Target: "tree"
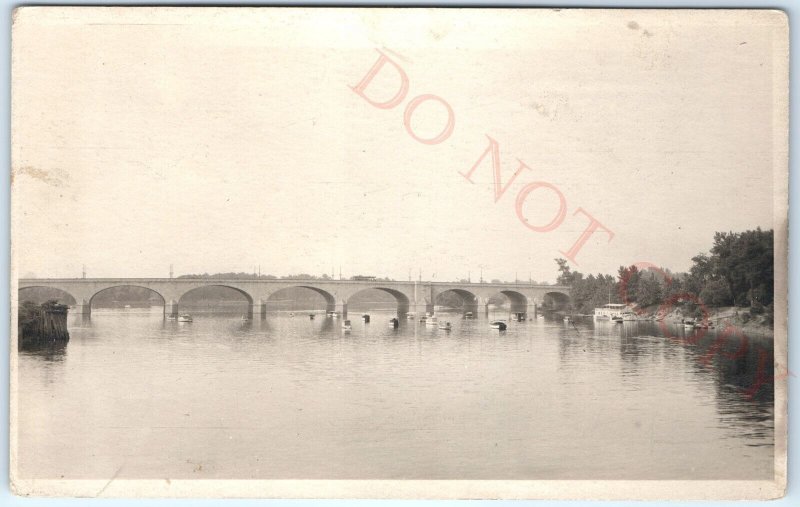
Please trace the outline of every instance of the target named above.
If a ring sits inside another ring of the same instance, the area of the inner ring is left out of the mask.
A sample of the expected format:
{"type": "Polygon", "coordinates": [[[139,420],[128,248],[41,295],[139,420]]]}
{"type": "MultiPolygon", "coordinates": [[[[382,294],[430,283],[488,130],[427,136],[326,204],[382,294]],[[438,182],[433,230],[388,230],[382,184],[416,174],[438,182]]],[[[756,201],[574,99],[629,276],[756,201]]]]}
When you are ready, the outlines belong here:
{"type": "Polygon", "coordinates": [[[562,285],[570,285],[573,281],[574,276],[573,275],[570,267],[567,260],[562,258],[556,258],[555,261],[558,265],[559,274],[557,278],[557,284],[562,285]]]}

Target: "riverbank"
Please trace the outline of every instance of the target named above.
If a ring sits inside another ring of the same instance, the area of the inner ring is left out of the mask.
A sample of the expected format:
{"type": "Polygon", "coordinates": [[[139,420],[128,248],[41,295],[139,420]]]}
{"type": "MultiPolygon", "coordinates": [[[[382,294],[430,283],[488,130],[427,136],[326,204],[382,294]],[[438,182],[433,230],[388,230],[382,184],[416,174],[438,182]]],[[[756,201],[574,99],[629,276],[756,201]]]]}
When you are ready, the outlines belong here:
{"type": "MultiPolygon", "coordinates": [[[[752,314],[750,308],[734,307],[712,307],[707,309],[708,313],[707,317],[709,321],[715,325],[717,329],[723,329],[730,326],[748,335],[770,336],[774,334],[774,324],[771,318],[765,314],[752,314]]],[[[675,308],[664,316],[665,320],[678,322],[686,318],[698,318],[695,313],[682,308],[675,308]]],[[[660,309],[660,305],[643,308],[644,312],[642,315],[656,317],[660,309]]]]}
{"type": "Polygon", "coordinates": [[[68,306],[51,301],[38,305],[29,301],[25,301],[19,306],[18,321],[18,349],[32,349],[68,343],[69,335],[67,328],[67,322],[68,306]]]}

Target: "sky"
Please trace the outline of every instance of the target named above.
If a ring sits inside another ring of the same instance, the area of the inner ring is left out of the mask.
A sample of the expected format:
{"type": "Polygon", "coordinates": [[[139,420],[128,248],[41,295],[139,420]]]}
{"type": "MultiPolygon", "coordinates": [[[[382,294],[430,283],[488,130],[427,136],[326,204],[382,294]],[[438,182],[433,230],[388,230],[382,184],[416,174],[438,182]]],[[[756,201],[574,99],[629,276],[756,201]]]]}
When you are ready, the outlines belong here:
{"type": "Polygon", "coordinates": [[[276,275],[338,273],[435,280],[478,279],[555,281],[557,257],[564,257],[594,218],[614,235],[597,230],[573,257],[572,269],[615,274],[618,266],[647,261],[677,271],[689,269],[692,256],[710,249],[714,232],[776,227],[786,189],[785,163],[786,21],[777,12],[605,11],[338,10],[56,9],[48,11],[19,10],[13,29],[12,84],[12,258],[19,276],[79,277],[85,264],[88,277],[167,277],[172,263],[175,274],[254,271],[276,275]],[[497,200],[490,155],[465,177],[489,147],[489,136],[497,142],[501,184],[506,185],[523,162],[525,166],[497,200]],[[368,102],[386,102],[400,90],[400,68],[407,77],[408,89],[396,106],[380,108],[368,102]],[[382,54],[390,59],[359,94],[355,90],[382,54]],[[413,138],[434,138],[447,123],[450,107],[453,131],[434,145],[413,138]],[[538,227],[556,220],[550,231],[532,231],[524,222],[538,227]],[[547,183],[525,195],[534,182],[547,183]]]}

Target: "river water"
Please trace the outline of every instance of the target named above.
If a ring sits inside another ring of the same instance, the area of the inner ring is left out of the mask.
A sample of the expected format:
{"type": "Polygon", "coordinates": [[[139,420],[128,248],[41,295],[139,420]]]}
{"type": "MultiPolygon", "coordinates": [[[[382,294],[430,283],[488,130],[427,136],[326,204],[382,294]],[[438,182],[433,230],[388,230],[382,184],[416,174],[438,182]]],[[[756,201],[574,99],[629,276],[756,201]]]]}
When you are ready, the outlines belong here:
{"type": "Polygon", "coordinates": [[[351,310],[352,332],[343,333],[340,320],[282,313],[249,323],[236,316],[197,315],[191,324],[163,320],[161,308],[95,311],[89,323],[70,315],[71,340],[62,352],[20,352],[18,368],[18,477],[96,479],[119,478],[513,479],[771,479],[773,467],[773,386],[759,381],[759,358],[772,365],[772,341],[715,332],[696,340],[680,328],[661,329],[656,323],[574,323],[543,319],[510,323],[505,333],[490,329],[485,318],[464,321],[456,314],[438,316],[454,325],[450,333],[405,319],[397,330],[387,325],[391,312],[371,312],[371,323],[363,324],[351,310]]]}

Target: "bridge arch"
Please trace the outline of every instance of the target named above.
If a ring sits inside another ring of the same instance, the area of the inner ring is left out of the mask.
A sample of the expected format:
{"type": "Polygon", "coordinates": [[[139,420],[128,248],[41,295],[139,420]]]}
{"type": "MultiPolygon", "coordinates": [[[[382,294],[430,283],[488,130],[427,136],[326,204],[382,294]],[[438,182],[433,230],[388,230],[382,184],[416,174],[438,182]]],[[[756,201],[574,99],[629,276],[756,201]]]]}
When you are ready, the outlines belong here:
{"type": "Polygon", "coordinates": [[[246,307],[244,310],[245,315],[252,317],[254,299],[248,292],[236,286],[225,284],[213,284],[203,285],[191,288],[182,293],[171,305],[170,313],[174,315],[174,314],[178,313],[178,308],[186,305],[185,297],[190,294],[199,291],[206,290],[212,288],[222,288],[234,291],[243,297],[245,301],[246,307]],[[180,301],[184,300],[183,303],[180,301]]]}
{"type": "Polygon", "coordinates": [[[505,297],[509,304],[509,309],[511,313],[526,313],[528,306],[528,298],[520,292],[508,289],[509,290],[499,290],[493,297],[500,295],[505,297]]]}
{"type": "Polygon", "coordinates": [[[283,287],[272,292],[266,297],[266,302],[275,301],[273,298],[281,292],[292,289],[305,289],[310,290],[320,295],[324,299],[326,307],[326,312],[331,312],[336,310],[336,299],[334,295],[327,291],[318,287],[307,285],[292,285],[290,286],[283,287]]]}
{"type": "Polygon", "coordinates": [[[95,298],[100,295],[110,290],[126,287],[129,287],[146,290],[150,293],[153,293],[160,297],[164,309],[166,309],[167,299],[159,292],[149,287],[133,284],[119,284],[101,288],[93,293],[87,300],[82,310],[83,315],[88,318],[91,314],[91,310],[94,302],[96,304],[95,298]]]}
{"type": "Polygon", "coordinates": [[[474,316],[477,314],[479,303],[479,299],[477,295],[465,289],[452,288],[443,291],[437,294],[436,295],[433,302],[435,307],[437,305],[442,305],[447,302],[448,296],[455,295],[462,301],[460,307],[462,312],[472,312],[474,316]]]}
{"type": "Polygon", "coordinates": [[[348,303],[352,301],[353,296],[369,290],[377,290],[393,296],[396,302],[397,313],[400,317],[404,316],[408,313],[410,306],[410,300],[408,296],[401,291],[386,287],[377,286],[373,287],[365,287],[352,293],[348,298],[348,303]]]}
{"type": "Polygon", "coordinates": [[[560,291],[545,292],[542,304],[545,310],[564,310],[569,308],[570,302],[570,296],[560,291]]]}
{"type": "Polygon", "coordinates": [[[18,288],[18,303],[25,301],[31,301],[38,304],[44,303],[45,301],[55,299],[60,303],[70,306],[78,304],[78,299],[66,290],[42,285],[31,285],[18,288]],[[32,290],[37,290],[40,294],[31,294],[32,290]],[[26,298],[26,293],[28,294],[26,298]]]}

